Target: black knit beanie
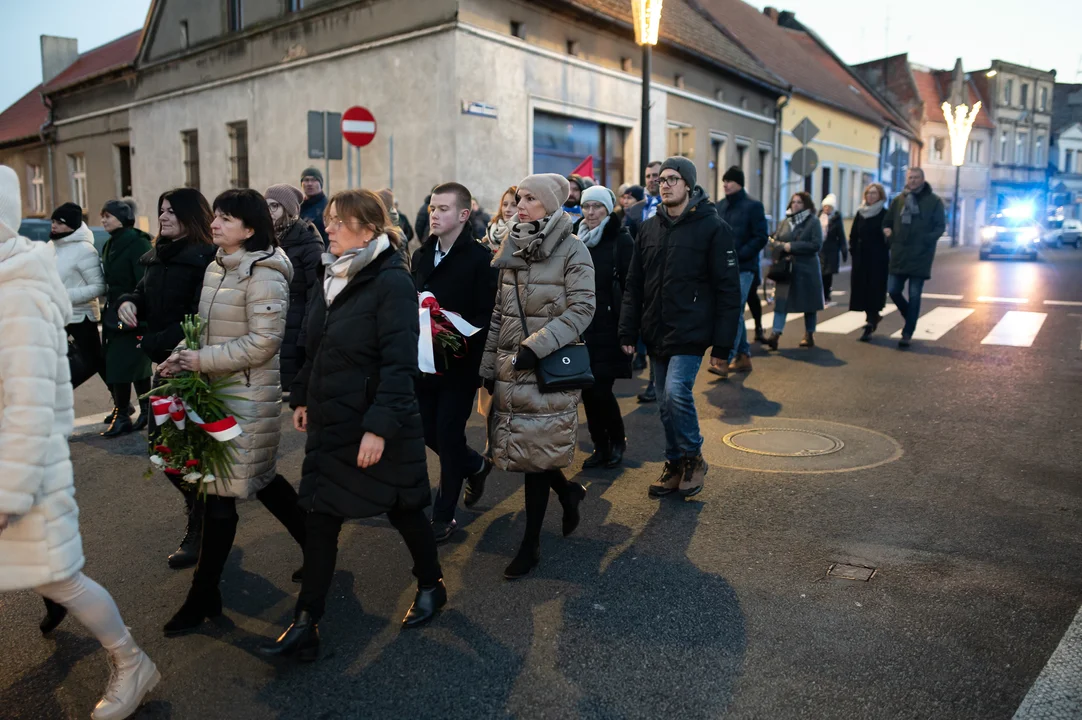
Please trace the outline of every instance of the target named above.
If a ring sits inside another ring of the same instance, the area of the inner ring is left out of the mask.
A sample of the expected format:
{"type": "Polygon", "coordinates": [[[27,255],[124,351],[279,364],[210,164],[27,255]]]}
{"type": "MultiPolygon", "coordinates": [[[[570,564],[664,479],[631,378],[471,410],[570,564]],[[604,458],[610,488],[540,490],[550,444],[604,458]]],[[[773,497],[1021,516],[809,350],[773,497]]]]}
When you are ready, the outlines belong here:
{"type": "Polygon", "coordinates": [[[79,229],[83,221],[83,212],[80,206],[71,202],[67,202],[56,208],[50,219],[63,223],[73,230],[79,229]]]}

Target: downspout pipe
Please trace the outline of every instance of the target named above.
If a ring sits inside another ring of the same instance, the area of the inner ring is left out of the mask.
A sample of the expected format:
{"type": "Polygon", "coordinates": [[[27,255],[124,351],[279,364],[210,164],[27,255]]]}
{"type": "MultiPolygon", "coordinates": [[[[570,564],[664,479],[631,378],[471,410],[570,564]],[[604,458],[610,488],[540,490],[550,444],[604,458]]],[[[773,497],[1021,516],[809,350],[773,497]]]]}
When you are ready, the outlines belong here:
{"type": "Polygon", "coordinates": [[[777,228],[785,214],[785,207],[783,203],[783,193],[788,191],[783,185],[782,171],[784,164],[782,143],[783,139],[783,112],[791,100],[791,96],[779,96],[776,103],[775,118],[775,149],[775,201],[773,210],[774,230],[777,228]]]}
{"type": "Polygon", "coordinates": [[[39,137],[46,146],[47,156],[47,170],[49,178],[49,208],[56,208],[56,194],[54,164],[55,127],[53,125],[53,107],[51,101],[43,92],[41,96],[43,104],[48,110],[45,122],[39,127],[39,137]]]}

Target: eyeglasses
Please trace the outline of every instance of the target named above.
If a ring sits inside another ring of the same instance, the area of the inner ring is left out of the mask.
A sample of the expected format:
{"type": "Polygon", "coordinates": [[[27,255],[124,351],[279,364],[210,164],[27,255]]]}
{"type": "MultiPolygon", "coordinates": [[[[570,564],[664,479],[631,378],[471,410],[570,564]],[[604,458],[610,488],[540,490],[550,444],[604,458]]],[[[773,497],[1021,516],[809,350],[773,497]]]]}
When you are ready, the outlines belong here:
{"type": "Polygon", "coordinates": [[[674,186],[684,178],[678,175],[672,175],[665,177],[661,177],[659,181],[661,185],[672,187],[674,186]]]}
{"type": "Polygon", "coordinates": [[[337,218],[325,218],[324,221],[325,229],[329,230],[334,229],[336,230],[341,228],[345,221],[342,220],[336,217],[337,218]]]}

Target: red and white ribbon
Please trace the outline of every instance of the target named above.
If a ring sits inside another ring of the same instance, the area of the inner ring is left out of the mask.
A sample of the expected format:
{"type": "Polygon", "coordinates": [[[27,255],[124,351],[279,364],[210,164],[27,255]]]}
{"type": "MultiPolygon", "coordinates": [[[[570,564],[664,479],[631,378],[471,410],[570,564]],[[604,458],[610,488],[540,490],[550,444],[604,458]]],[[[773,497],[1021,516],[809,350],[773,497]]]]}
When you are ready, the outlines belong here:
{"type": "Polygon", "coordinates": [[[242,434],[241,427],[233,416],[229,416],[224,419],[207,423],[186,403],[177,396],[166,397],[151,396],[151,406],[156,425],[160,426],[171,420],[182,431],[185,427],[185,416],[190,416],[195,424],[219,442],[226,442],[242,434]]]}
{"type": "Polygon", "coordinates": [[[418,346],[418,365],[422,373],[431,374],[436,374],[432,327],[432,317],[434,313],[438,313],[450,323],[459,334],[466,338],[478,333],[482,329],[472,325],[457,313],[441,308],[434,295],[430,292],[419,293],[419,316],[420,332],[418,346]]]}

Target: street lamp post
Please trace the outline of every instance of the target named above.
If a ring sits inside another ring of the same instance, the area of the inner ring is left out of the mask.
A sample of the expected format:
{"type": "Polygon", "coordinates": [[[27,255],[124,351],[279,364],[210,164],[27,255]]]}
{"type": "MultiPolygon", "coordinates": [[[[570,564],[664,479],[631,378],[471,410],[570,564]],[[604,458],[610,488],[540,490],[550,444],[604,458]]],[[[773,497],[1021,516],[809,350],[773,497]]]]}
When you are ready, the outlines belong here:
{"type": "Polygon", "coordinates": [[[640,183],[645,189],[646,183],[646,167],[650,156],[649,141],[650,83],[652,60],[652,46],[657,44],[663,0],[631,0],[636,43],[642,47],[643,55],[642,96],[640,140],[640,183]]]}
{"type": "Polygon", "coordinates": [[[958,227],[960,171],[965,161],[966,149],[973,124],[982,105],[979,101],[971,109],[964,103],[952,107],[950,103],[944,101],[942,109],[948,129],[950,139],[952,163],[955,167],[955,179],[953,199],[952,214],[951,247],[958,246],[958,227]]]}

